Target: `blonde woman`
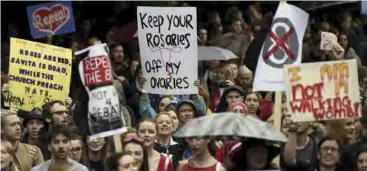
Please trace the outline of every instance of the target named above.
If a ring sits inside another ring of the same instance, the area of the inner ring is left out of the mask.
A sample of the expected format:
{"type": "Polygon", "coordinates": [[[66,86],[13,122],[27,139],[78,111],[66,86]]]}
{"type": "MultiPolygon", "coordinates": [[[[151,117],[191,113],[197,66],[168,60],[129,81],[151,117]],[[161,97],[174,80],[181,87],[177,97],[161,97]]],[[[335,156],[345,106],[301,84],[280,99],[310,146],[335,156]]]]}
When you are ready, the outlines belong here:
{"type": "Polygon", "coordinates": [[[14,158],[13,157],[15,154],[14,148],[9,141],[1,140],[0,145],[1,143],[1,171],[19,171],[19,170],[15,164],[13,162],[14,158]]]}
{"type": "Polygon", "coordinates": [[[181,147],[178,143],[173,140],[172,136],[173,128],[174,128],[173,121],[170,114],[167,112],[162,112],[157,115],[157,116],[155,120],[158,130],[157,138],[154,144],[154,150],[160,153],[166,154],[171,161],[175,169],[178,165],[178,162],[182,159],[182,155],[183,151],[181,147]]]}
{"type": "Polygon", "coordinates": [[[356,139],[356,120],[353,118],[347,118],[345,119],[335,120],[327,121],[326,126],[326,130],[328,135],[334,137],[335,137],[339,140],[340,144],[341,147],[345,145],[349,145],[354,143],[356,139]]]}

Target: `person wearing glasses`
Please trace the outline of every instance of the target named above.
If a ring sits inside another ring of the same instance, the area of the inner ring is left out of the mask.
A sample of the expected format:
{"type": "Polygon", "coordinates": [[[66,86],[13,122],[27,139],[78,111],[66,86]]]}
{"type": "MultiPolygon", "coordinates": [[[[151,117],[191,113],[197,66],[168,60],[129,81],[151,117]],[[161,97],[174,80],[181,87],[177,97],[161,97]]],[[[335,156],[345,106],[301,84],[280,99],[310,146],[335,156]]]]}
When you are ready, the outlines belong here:
{"type": "Polygon", "coordinates": [[[46,120],[47,123],[49,123],[49,129],[55,125],[60,124],[67,126],[69,125],[68,115],[68,111],[64,103],[61,101],[56,100],[46,104],[43,107],[43,115],[46,120]]]}
{"type": "Polygon", "coordinates": [[[71,148],[69,152],[68,157],[76,161],[90,169],[90,165],[86,155],[86,149],[82,139],[82,137],[78,136],[80,135],[72,134],[70,144],[71,142],[71,148]]]}
{"type": "Polygon", "coordinates": [[[318,167],[316,171],[340,171],[342,170],[338,163],[339,163],[340,154],[339,149],[340,151],[340,145],[339,141],[335,138],[326,136],[320,142],[318,146],[318,152],[317,157],[319,162],[318,167]]]}
{"type": "Polygon", "coordinates": [[[43,156],[45,160],[51,159],[51,154],[49,150],[48,149],[47,141],[45,136],[50,129],[56,125],[57,125],[61,124],[66,126],[70,126],[68,121],[68,111],[64,103],[64,102],[57,100],[51,102],[47,103],[42,106],[42,115],[44,119],[46,122],[45,127],[42,128],[39,132],[40,137],[39,138],[39,148],[41,149],[43,156]]]}

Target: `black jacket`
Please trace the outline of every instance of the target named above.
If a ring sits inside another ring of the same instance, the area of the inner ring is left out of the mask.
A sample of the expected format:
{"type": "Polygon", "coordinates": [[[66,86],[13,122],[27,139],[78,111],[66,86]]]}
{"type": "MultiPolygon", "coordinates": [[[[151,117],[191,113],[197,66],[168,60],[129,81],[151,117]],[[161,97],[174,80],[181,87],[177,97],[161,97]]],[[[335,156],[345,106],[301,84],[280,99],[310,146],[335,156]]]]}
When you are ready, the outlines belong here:
{"type": "Polygon", "coordinates": [[[158,151],[157,152],[166,154],[171,160],[175,169],[176,169],[178,165],[180,160],[182,160],[182,156],[183,150],[182,146],[171,139],[170,142],[170,144],[167,149],[165,146],[160,144],[157,142],[155,142],[154,146],[154,150],[158,151]]]}

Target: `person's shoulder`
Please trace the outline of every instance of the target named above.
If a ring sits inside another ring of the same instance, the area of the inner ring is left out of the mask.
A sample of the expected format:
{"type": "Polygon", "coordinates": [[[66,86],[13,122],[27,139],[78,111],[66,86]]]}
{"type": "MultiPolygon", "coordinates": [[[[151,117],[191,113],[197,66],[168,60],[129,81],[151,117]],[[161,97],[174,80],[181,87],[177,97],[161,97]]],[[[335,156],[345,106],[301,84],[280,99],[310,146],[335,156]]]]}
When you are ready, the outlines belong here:
{"type": "Polygon", "coordinates": [[[32,168],[31,171],[47,171],[48,168],[50,164],[50,160],[46,161],[32,168]]]}
{"type": "Polygon", "coordinates": [[[40,150],[37,146],[24,143],[19,143],[20,146],[22,146],[27,150],[40,151],[40,150]]]}
{"type": "Polygon", "coordinates": [[[89,171],[87,167],[73,160],[73,165],[76,167],[77,171],[89,171]]]}

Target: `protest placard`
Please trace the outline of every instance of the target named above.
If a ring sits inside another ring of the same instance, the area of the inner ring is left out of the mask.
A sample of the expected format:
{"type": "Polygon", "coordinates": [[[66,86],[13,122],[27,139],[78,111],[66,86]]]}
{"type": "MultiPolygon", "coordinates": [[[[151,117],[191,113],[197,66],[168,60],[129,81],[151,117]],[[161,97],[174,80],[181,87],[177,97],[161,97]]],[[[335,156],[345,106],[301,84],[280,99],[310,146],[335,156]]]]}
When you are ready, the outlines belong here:
{"type": "Polygon", "coordinates": [[[193,83],[198,79],[197,74],[198,70],[197,67],[198,63],[197,54],[197,30],[196,7],[137,7],[138,25],[138,33],[142,70],[147,81],[143,91],[155,94],[170,94],[174,95],[181,94],[197,94],[197,88],[193,83]]]}
{"type": "Polygon", "coordinates": [[[342,61],[322,62],[314,63],[310,63],[298,65],[286,65],[284,70],[286,81],[286,89],[288,110],[292,113],[292,120],[295,122],[329,120],[347,118],[357,118],[361,117],[361,111],[359,86],[356,60],[346,60],[342,61]]]}
{"type": "Polygon", "coordinates": [[[11,38],[10,43],[9,79],[9,90],[6,94],[5,101],[5,105],[14,108],[30,111],[34,107],[39,107],[48,102],[55,100],[60,100],[64,101],[68,95],[69,91],[71,74],[71,63],[72,53],[71,49],[68,49],[50,45],[15,38],[11,38]]]}
{"type": "Polygon", "coordinates": [[[89,132],[91,133],[90,138],[106,137],[111,135],[120,134],[126,131],[126,125],[120,112],[128,112],[127,110],[123,111],[121,106],[120,106],[118,94],[113,84],[113,78],[110,60],[106,49],[107,45],[105,44],[98,44],[82,50],[75,53],[75,55],[84,57],[79,64],[79,71],[80,77],[89,97],[88,108],[88,120],[89,132]]]}
{"type": "Polygon", "coordinates": [[[28,21],[32,37],[35,39],[38,39],[47,36],[47,34],[58,35],[62,34],[75,32],[75,25],[73,16],[72,1],[61,1],[57,2],[44,3],[35,5],[27,7],[28,21]]]}
{"type": "Polygon", "coordinates": [[[333,50],[334,48],[334,46],[337,42],[337,38],[335,34],[327,32],[322,32],[321,35],[320,49],[323,50],[333,50]]]}
{"type": "Polygon", "coordinates": [[[303,39],[308,22],[309,14],[301,9],[295,6],[282,1],[281,1],[276,12],[268,33],[265,39],[261,50],[259,56],[254,79],[253,87],[253,91],[285,91],[283,65],[288,64],[300,64],[302,57],[302,49],[303,39]]]}

